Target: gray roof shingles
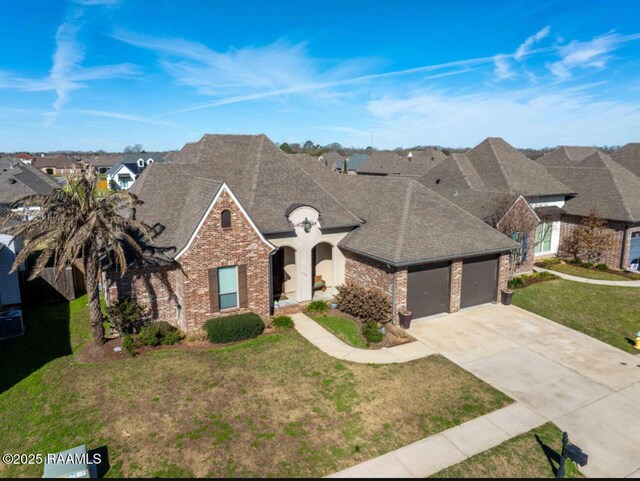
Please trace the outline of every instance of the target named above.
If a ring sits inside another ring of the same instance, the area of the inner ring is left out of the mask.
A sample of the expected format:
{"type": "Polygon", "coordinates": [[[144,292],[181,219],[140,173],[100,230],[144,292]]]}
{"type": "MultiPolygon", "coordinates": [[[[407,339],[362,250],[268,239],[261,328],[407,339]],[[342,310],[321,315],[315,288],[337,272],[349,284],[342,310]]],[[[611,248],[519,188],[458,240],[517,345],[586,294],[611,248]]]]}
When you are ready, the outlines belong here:
{"type": "Polygon", "coordinates": [[[630,171],[639,176],[640,176],[640,143],[629,143],[612,153],[611,158],[630,171]]]}
{"type": "Polygon", "coordinates": [[[0,160],[0,203],[10,204],[22,197],[27,195],[38,194],[46,195],[60,187],[54,180],[39,170],[30,165],[23,164],[17,159],[2,157],[0,160]]]}
{"type": "Polygon", "coordinates": [[[412,176],[417,177],[423,175],[437,165],[447,157],[440,150],[430,147],[424,150],[411,151],[409,157],[409,154],[402,156],[394,152],[382,151],[372,152],[366,160],[357,168],[357,172],[361,174],[396,175],[412,176]]]}
{"type": "Polygon", "coordinates": [[[222,182],[226,182],[262,232],[266,234],[294,231],[284,213],[293,204],[311,205],[320,212],[322,228],[353,228],[340,244],[344,248],[396,265],[426,262],[443,258],[463,257],[484,252],[500,252],[516,247],[512,241],[468,213],[411,179],[340,175],[320,164],[285,154],[264,135],[205,135],[200,142],[187,145],[173,157],[172,163],[167,165],[153,165],[145,170],[132,189],[145,203],[137,209],[137,217],[150,224],[163,224],[165,228],[155,244],[180,250],[187,242],[222,182]]]}

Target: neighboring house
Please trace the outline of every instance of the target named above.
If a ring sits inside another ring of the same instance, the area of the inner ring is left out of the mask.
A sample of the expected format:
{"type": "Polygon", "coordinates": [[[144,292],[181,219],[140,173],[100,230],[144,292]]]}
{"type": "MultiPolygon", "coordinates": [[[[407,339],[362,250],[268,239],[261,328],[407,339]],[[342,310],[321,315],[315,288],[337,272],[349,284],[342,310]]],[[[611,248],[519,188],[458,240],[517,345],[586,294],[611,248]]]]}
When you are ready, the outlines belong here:
{"type": "MultiPolygon", "coordinates": [[[[354,154],[346,158],[347,164],[347,173],[353,175],[357,174],[358,168],[367,160],[369,156],[365,154],[354,154]]],[[[338,172],[343,173],[344,167],[344,160],[342,161],[334,162],[331,167],[334,171],[338,172]]]]}
{"type": "Polygon", "coordinates": [[[37,160],[37,157],[27,153],[19,153],[14,155],[14,157],[20,160],[22,163],[30,165],[35,161],[37,160]]]}
{"type": "Polygon", "coordinates": [[[155,163],[162,164],[170,162],[165,159],[162,153],[154,152],[150,153],[136,153],[132,154],[128,153],[124,154],[123,160],[112,167],[106,172],[107,180],[107,184],[110,189],[114,186],[116,190],[128,190],[144,170],[149,166],[155,163]]]}
{"type": "Polygon", "coordinates": [[[452,154],[444,160],[440,162],[419,179],[421,183],[480,218],[485,219],[494,213],[497,206],[507,198],[514,198],[522,195],[530,205],[541,220],[532,239],[530,233],[521,233],[521,243],[526,250],[534,246],[534,256],[556,255],[560,244],[562,209],[566,201],[574,195],[575,190],[565,185],[553,176],[542,166],[529,158],[500,138],[489,138],[472,149],[462,154],[452,154]]]}
{"type": "Polygon", "coordinates": [[[640,257],[640,177],[626,167],[636,168],[640,163],[640,157],[634,162],[630,152],[635,144],[630,144],[617,151],[619,161],[615,161],[613,157],[591,148],[585,148],[581,151],[582,159],[577,153],[572,158],[554,151],[538,160],[552,175],[577,193],[562,206],[561,254],[570,255],[569,244],[573,230],[586,217],[593,213],[607,220],[612,242],[604,255],[603,262],[614,268],[637,270],[640,257]]]}
{"type": "Polygon", "coordinates": [[[88,155],[84,155],[80,158],[82,163],[84,167],[91,166],[95,168],[98,174],[106,174],[110,168],[124,160],[123,154],[92,154],[88,155]]]}
{"type": "MultiPolygon", "coordinates": [[[[10,205],[24,196],[35,194],[48,194],[59,187],[55,181],[31,165],[25,165],[15,158],[0,157],[0,217],[7,215],[10,211],[10,205]]],[[[21,297],[18,273],[9,273],[14,261],[22,246],[22,239],[0,232],[0,306],[21,304],[21,297]]]]}
{"type": "Polygon", "coordinates": [[[43,155],[32,163],[32,165],[46,174],[51,175],[56,177],[60,177],[73,172],[77,172],[81,170],[81,165],[71,156],[64,154],[59,154],[55,155],[43,155]]]}
{"type": "Polygon", "coordinates": [[[134,212],[135,217],[154,227],[159,234],[149,249],[157,254],[154,262],[133,262],[123,278],[110,269],[103,274],[108,303],[131,296],[148,307],[153,318],[167,320],[188,331],[200,328],[207,319],[234,313],[252,311],[266,317],[283,306],[333,294],[337,286],[348,281],[380,290],[388,295],[395,312],[406,305],[419,317],[498,300],[508,278],[510,252],[519,245],[482,221],[411,179],[339,175],[321,164],[288,156],[264,135],[205,135],[199,142],[186,145],[167,165],[157,165],[143,172],[131,189],[143,202],[134,212]],[[326,284],[326,293],[313,290],[319,278],[326,284]]]}
{"type": "Polygon", "coordinates": [[[400,155],[395,152],[377,151],[370,154],[367,159],[358,166],[357,171],[358,175],[403,176],[417,178],[425,174],[439,163],[445,159],[446,155],[434,147],[430,147],[424,150],[411,151],[404,155],[400,155]]]}

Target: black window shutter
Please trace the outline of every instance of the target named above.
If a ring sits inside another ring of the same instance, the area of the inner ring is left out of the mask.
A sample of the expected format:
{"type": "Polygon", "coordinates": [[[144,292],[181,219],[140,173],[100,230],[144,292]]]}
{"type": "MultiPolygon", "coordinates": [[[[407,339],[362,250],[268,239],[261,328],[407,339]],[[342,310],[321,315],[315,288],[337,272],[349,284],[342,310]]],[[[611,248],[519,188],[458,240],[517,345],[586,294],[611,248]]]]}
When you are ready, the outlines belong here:
{"type": "Polygon", "coordinates": [[[218,269],[216,268],[208,269],[209,288],[210,312],[219,312],[219,300],[218,277],[218,269]]]}
{"type": "Polygon", "coordinates": [[[248,303],[247,302],[247,265],[239,265],[237,268],[238,279],[239,293],[239,308],[246,308],[248,303]]]}

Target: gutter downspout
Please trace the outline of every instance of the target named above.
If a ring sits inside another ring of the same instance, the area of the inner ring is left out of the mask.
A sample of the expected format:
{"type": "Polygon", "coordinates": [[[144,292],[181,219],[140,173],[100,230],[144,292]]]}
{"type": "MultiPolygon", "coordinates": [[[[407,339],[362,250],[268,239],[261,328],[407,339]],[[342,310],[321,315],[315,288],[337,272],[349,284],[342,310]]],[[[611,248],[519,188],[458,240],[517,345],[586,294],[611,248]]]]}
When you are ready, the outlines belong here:
{"type": "Polygon", "coordinates": [[[395,314],[396,310],[396,277],[397,273],[395,268],[393,271],[392,278],[392,317],[391,321],[394,326],[396,325],[396,318],[395,314]]]}
{"type": "Polygon", "coordinates": [[[269,260],[269,266],[268,270],[269,274],[268,286],[269,296],[269,314],[272,315],[274,314],[274,310],[273,287],[273,258],[275,254],[280,248],[274,250],[270,253],[269,260]]]}

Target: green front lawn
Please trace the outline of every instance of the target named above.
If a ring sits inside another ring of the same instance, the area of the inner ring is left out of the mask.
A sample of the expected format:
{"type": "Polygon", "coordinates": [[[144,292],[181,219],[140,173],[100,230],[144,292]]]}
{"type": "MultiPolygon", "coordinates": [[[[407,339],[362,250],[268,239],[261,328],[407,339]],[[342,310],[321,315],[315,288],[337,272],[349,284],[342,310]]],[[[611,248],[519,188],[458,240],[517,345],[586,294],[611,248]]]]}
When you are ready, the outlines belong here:
{"type": "Polygon", "coordinates": [[[635,333],[640,330],[640,289],[632,287],[603,286],[563,280],[554,280],[533,285],[515,291],[513,297],[514,304],[607,343],[630,353],[637,354],[637,350],[631,345],[635,339],[635,333]]]}
{"type": "Polygon", "coordinates": [[[360,333],[360,326],[354,321],[348,318],[322,315],[313,316],[313,319],[344,342],[354,347],[364,349],[368,348],[367,344],[362,339],[360,333]]]}
{"type": "Polygon", "coordinates": [[[574,276],[599,280],[625,281],[626,280],[630,280],[621,274],[616,274],[609,272],[586,268],[569,264],[557,264],[553,265],[546,266],[547,269],[558,272],[574,276]]]}
{"type": "MultiPolygon", "coordinates": [[[[0,443],[3,452],[26,453],[55,452],[85,443],[91,449],[107,446],[111,468],[107,477],[231,476],[323,476],[393,450],[509,404],[510,399],[439,355],[404,364],[384,365],[349,364],[323,354],[293,330],[263,336],[227,347],[189,347],[159,350],[131,358],[92,364],[81,364],[73,354],[88,341],[86,297],[73,302],[26,312],[27,335],[0,346],[0,443]]],[[[6,466],[0,463],[0,477],[41,476],[42,466],[6,466]]]]}
{"type": "MultiPolygon", "coordinates": [[[[513,438],[491,449],[467,459],[458,464],[443,470],[432,476],[438,478],[554,478],[559,464],[560,454],[562,447],[562,432],[551,422],[513,438]]],[[[572,461],[567,460],[565,464],[565,477],[570,478],[579,478],[584,477],[572,461]]]]}

